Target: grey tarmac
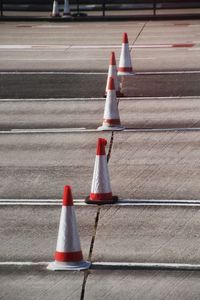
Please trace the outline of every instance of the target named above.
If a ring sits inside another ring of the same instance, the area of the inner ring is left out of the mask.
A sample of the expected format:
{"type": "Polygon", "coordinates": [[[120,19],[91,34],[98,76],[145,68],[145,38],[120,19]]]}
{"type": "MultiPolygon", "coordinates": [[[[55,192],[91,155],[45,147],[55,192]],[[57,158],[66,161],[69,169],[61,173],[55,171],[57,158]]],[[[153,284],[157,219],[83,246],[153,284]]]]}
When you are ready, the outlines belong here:
{"type": "MultiPolygon", "coordinates": [[[[199,207],[167,207],[159,206],[155,207],[149,206],[125,207],[110,206],[108,205],[100,207],[93,205],[77,207],[75,208],[84,258],[88,259],[90,255],[93,262],[124,262],[147,263],[199,264],[199,259],[200,251],[198,246],[200,241],[199,226],[199,219],[200,211],[199,207]],[[98,212],[98,220],[96,224],[96,229],[95,240],[92,250],[91,248],[94,232],[95,220],[98,212]],[[121,235],[123,231],[123,240],[121,235]]],[[[0,251],[0,260],[3,262],[11,262],[15,261],[20,262],[49,262],[54,260],[53,256],[55,251],[60,213],[61,207],[47,206],[41,207],[36,207],[32,206],[22,207],[18,206],[12,207],[5,206],[0,209],[2,231],[1,236],[2,245],[0,251]]],[[[5,266],[0,266],[0,268],[5,268],[5,266]]]]}
{"type": "MultiPolygon", "coordinates": [[[[55,207],[46,205],[42,207],[23,207],[18,206],[10,208],[5,206],[0,209],[1,219],[0,217],[1,227],[1,238],[0,261],[23,261],[39,262],[37,261],[49,262],[54,260],[54,253],[56,249],[56,245],[58,229],[61,207],[59,206],[55,207]]],[[[77,222],[81,238],[82,249],[85,259],[89,257],[90,245],[94,230],[94,224],[97,211],[96,205],[91,207],[75,207],[77,222]]],[[[60,200],[62,197],[62,191],[60,196],[60,200]]]]}
{"type": "Polygon", "coordinates": [[[165,299],[170,300],[185,299],[199,299],[199,272],[183,272],[174,271],[176,272],[162,271],[121,271],[117,270],[113,271],[97,270],[99,271],[92,271],[88,278],[85,295],[85,299],[95,299],[99,300],[104,298],[109,300],[114,299],[119,300],[124,299],[133,300],[146,300],[165,299]]]}
{"type": "MultiPolygon", "coordinates": [[[[112,133],[106,132],[67,132],[69,133],[7,134],[0,135],[0,161],[1,165],[0,174],[1,183],[0,192],[0,198],[39,199],[59,198],[64,185],[67,184],[72,185],[75,198],[83,198],[87,196],[90,191],[96,151],[96,143],[98,138],[101,137],[108,139],[108,144],[112,133]]],[[[194,200],[200,198],[199,177],[199,131],[184,131],[150,132],[119,132],[114,134],[114,142],[109,167],[112,189],[120,198],[145,199],[187,199],[194,200]]]]}
{"type": "Polygon", "coordinates": [[[75,209],[84,258],[100,264],[150,263],[189,264],[199,266],[199,218],[200,209],[195,203],[199,204],[200,195],[199,108],[200,87],[199,83],[200,69],[199,51],[200,47],[199,20],[172,20],[160,21],[71,23],[21,22],[1,22],[0,32],[0,129],[6,132],[0,134],[0,200],[8,202],[17,199],[28,202],[36,199],[29,205],[0,205],[1,240],[0,255],[0,277],[1,285],[0,296],[1,300],[36,299],[92,299],[136,299],[153,300],[157,299],[188,300],[199,299],[199,271],[186,270],[134,270],[127,267],[115,270],[110,267],[93,269],[88,272],[52,272],[46,270],[46,263],[53,260],[57,236],[63,186],[67,184],[72,186],[74,199],[84,199],[90,192],[95,157],[97,137],[107,138],[109,144],[111,132],[96,132],[94,128],[102,122],[104,101],[103,97],[110,52],[115,51],[118,64],[122,33],[127,31],[135,75],[122,80],[122,90],[126,96],[136,99],[120,99],[121,122],[129,126],[143,129],[115,133],[109,168],[112,190],[121,200],[128,199],[134,205],[98,206],[76,205],[75,209]],[[41,133],[17,133],[16,128],[29,130],[42,127],[41,133]],[[48,199],[60,199],[53,206],[48,199]],[[73,130],[81,126],[91,131],[73,130]],[[42,199],[45,205],[34,205],[42,199]],[[22,265],[32,261],[34,265],[22,265]],[[192,201],[192,205],[188,206],[187,201],[192,201]],[[164,95],[166,99],[157,99],[164,95]],[[143,199],[144,203],[135,203],[143,199]],[[184,205],[180,200],[187,200],[184,205]],[[62,126],[65,131],[59,132],[62,126]],[[45,132],[51,129],[54,133],[45,132]]]}
{"type": "MultiPolygon", "coordinates": [[[[91,300],[96,299],[136,299],[153,300],[158,299],[168,299],[172,300],[183,299],[199,299],[199,272],[183,271],[143,271],[139,270],[131,271],[118,271],[92,270],[88,277],[85,289],[85,299],[91,300]]],[[[21,300],[22,298],[31,299],[35,298],[43,300],[59,298],[64,300],[69,298],[73,300],[80,299],[84,273],[80,272],[67,273],[59,272],[47,272],[45,267],[35,267],[11,267],[4,269],[0,268],[1,290],[1,295],[2,299],[13,299],[14,294],[16,300],[21,300]],[[27,275],[29,279],[27,281],[27,275]]]]}
{"type": "MultiPolygon", "coordinates": [[[[68,98],[72,97],[76,98],[91,97],[103,97],[105,93],[107,75],[103,74],[96,74],[94,75],[89,73],[84,75],[76,74],[77,73],[71,74],[42,74],[38,73],[30,74],[31,73],[25,74],[21,73],[17,74],[0,74],[0,98],[9,98],[13,99],[22,98],[68,98]]],[[[199,84],[200,74],[191,72],[192,73],[174,74],[157,74],[151,75],[143,73],[139,75],[132,76],[121,79],[122,83],[122,91],[126,97],[149,97],[188,96],[196,96],[200,95],[200,86],[199,84]]]]}
{"type": "MultiPolygon", "coordinates": [[[[67,99],[40,99],[11,101],[0,100],[0,130],[23,129],[41,129],[78,128],[95,129],[102,124],[105,102],[105,98],[81,99],[65,98],[67,99]]],[[[189,97],[177,97],[162,98],[156,97],[139,98],[128,99],[121,97],[119,107],[121,122],[126,128],[175,128],[195,128],[200,127],[199,114],[200,116],[200,97],[189,97]]]]}
{"type": "Polygon", "coordinates": [[[50,272],[46,270],[46,266],[17,267],[11,267],[0,268],[0,276],[1,286],[0,299],[13,299],[17,300],[26,299],[28,300],[33,299],[39,299],[43,300],[56,299],[63,300],[70,299],[75,300],[80,299],[83,279],[85,274],[81,272],[68,272],[66,275],[66,272],[50,272]]]}

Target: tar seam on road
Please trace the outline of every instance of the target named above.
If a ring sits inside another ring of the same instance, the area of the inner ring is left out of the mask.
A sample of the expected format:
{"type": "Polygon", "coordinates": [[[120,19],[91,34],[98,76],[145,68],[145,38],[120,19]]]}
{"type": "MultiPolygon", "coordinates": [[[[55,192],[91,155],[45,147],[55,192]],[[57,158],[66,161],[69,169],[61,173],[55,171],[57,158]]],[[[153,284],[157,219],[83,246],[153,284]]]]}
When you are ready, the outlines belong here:
{"type": "Polygon", "coordinates": [[[132,51],[133,47],[135,44],[137,40],[143,31],[147,23],[147,20],[143,25],[141,29],[137,35],[130,48],[130,53],[132,51]]]}
{"type": "MultiPolygon", "coordinates": [[[[95,220],[93,236],[92,237],[89,251],[88,260],[91,261],[94,245],[98,224],[100,213],[100,206],[98,206],[96,215],[95,220]]],[[[90,274],[88,270],[86,272],[85,270],[84,277],[82,287],[81,293],[80,300],[84,300],[85,291],[87,280],[87,279],[89,275],[90,274]]]]}
{"type": "Polygon", "coordinates": [[[107,164],[109,162],[111,155],[112,148],[114,140],[114,132],[112,131],[111,135],[109,148],[107,156],[107,164]]]}

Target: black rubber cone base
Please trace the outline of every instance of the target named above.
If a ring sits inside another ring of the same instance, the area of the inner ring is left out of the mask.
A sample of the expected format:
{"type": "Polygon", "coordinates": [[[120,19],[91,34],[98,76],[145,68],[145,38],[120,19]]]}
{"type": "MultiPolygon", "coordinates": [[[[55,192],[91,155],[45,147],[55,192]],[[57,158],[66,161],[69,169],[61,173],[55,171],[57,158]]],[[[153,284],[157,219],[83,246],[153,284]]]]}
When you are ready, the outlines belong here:
{"type": "Polygon", "coordinates": [[[102,205],[105,204],[113,204],[117,202],[118,202],[118,196],[112,196],[112,199],[108,200],[91,200],[89,197],[89,196],[85,198],[85,203],[90,204],[102,205]]]}

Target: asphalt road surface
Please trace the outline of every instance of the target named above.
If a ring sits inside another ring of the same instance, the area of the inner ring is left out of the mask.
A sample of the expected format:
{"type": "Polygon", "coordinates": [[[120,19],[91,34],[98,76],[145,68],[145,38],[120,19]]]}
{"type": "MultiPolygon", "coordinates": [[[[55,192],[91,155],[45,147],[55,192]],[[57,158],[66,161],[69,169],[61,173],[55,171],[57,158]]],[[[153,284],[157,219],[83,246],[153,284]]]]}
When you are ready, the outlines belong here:
{"type": "MultiPolygon", "coordinates": [[[[62,187],[66,184],[72,185],[74,192],[74,197],[79,198],[86,197],[90,191],[96,150],[97,137],[107,138],[109,143],[111,133],[87,132],[68,132],[66,133],[18,133],[5,133],[0,134],[0,142],[1,146],[0,153],[1,171],[0,175],[1,181],[0,198],[20,198],[24,199],[28,198],[45,199],[61,197],[62,187]]],[[[120,198],[159,199],[200,199],[200,192],[199,177],[200,169],[199,165],[200,161],[199,146],[200,138],[199,131],[191,131],[151,132],[129,132],[115,133],[114,138],[114,142],[109,165],[113,193],[116,193],[120,198]]]]}
{"type": "Polygon", "coordinates": [[[83,300],[104,299],[142,299],[146,300],[169,299],[200,299],[199,282],[199,271],[200,251],[199,221],[200,177],[200,86],[199,82],[200,72],[200,24],[198,20],[138,22],[49,23],[45,22],[2,22],[0,29],[0,235],[0,300],[31,299],[79,299],[83,300]],[[121,205],[99,207],[86,205],[77,199],[83,199],[90,193],[97,138],[102,136],[108,140],[108,148],[112,132],[97,132],[96,128],[102,124],[106,77],[110,52],[115,51],[118,64],[123,31],[127,31],[135,76],[121,78],[122,87],[125,97],[120,99],[119,106],[121,122],[129,130],[114,133],[114,141],[109,166],[112,190],[120,199],[128,201],[121,205]],[[53,272],[45,270],[48,262],[53,260],[56,243],[63,186],[71,185],[76,204],[75,208],[84,258],[92,261],[92,268],[87,272],[53,272]],[[135,262],[143,265],[142,269],[134,266],[135,262]],[[152,263],[154,268],[148,266],[152,263]]]}
{"type": "MultiPolygon", "coordinates": [[[[52,129],[73,128],[78,130],[79,128],[94,129],[101,125],[103,118],[103,114],[105,103],[105,98],[71,98],[61,99],[36,99],[32,100],[12,99],[8,99],[0,100],[0,130],[25,129],[52,129]]],[[[182,97],[168,97],[164,98],[160,97],[121,98],[119,108],[121,123],[127,128],[159,128],[200,128],[200,122],[199,118],[200,112],[200,96],[192,97],[184,96],[182,97]]]]}
{"type": "MultiPolygon", "coordinates": [[[[91,74],[89,73],[80,75],[78,74],[48,74],[44,75],[38,74],[0,74],[0,87],[1,91],[0,96],[2,98],[9,98],[13,99],[18,98],[57,98],[98,97],[102,97],[105,92],[106,81],[107,75],[103,74],[91,74]]],[[[151,75],[145,74],[137,75],[122,79],[122,91],[126,97],[148,97],[187,96],[193,96],[200,95],[200,87],[199,83],[200,79],[200,73],[191,73],[193,72],[185,74],[166,74],[162,75],[158,74],[151,75]]]]}

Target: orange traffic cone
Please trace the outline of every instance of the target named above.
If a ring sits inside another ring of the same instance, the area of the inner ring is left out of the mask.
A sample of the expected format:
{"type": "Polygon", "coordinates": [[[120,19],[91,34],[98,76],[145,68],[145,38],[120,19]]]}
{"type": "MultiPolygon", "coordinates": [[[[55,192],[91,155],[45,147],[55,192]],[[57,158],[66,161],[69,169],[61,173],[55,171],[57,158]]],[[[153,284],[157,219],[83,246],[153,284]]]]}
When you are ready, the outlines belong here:
{"type": "Polygon", "coordinates": [[[63,14],[63,18],[66,18],[71,17],[70,11],[69,2],[68,0],[64,0],[64,7],[63,14]]]}
{"type": "Polygon", "coordinates": [[[103,122],[102,126],[98,127],[97,131],[98,130],[101,131],[105,130],[109,130],[113,131],[118,130],[123,130],[124,128],[125,127],[121,126],[118,108],[118,103],[116,97],[116,93],[114,85],[114,79],[111,77],[109,77],[108,88],[106,100],[105,105],[104,113],[103,122]]]}
{"type": "Polygon", "coordinates": [[[51,17],[60,17],[59,7],[58,2],[57,0],[54,0],[53,5],[52,14],[51,12],[51,17]]]}
{"type": "Polygon", "coordinates": [[[135,74],[133,72],[131,58],[129,48],[128,38],[127,33],[124,33],[123,36],[123,40],[122,45],[120,58],[118,71],[118,75],[131,75],[135,74]]]}
{"type": "Polygon", "coordinates": [[[124,96],[123,93],[120,92],[120,84],[119,79],[117,75],[117,69],[116,64],[115,53],[113,52],[111,52],[110,61],[108,72],[106,88],[105,95],[106,96],[107,94],[109,82],[109,77],[112,77],[114,79],[114,83],[116,92],[116,96],[118,97],[122,97],[124,96]]]}
{"type": "Polygon", "coordinates": [[[97,144],[96,152],[96,156],[94,168],[93,177],[90,195],[85,199],[85,202],[89,204],[110,204],[114,203],[118,201],[118,197],[117,196],[113,196],[112,193],[110,185],[109,172],[108,174],[107,157],[105,151],[105,147],[107,143],[107,139],[99,138],[97,144]]]}
{"type": "Polygon", "coordinates": [[[81,249],[79,237],[77,229],[75,212],[74,209],[72,195],[70,186],[65,186],[64,189],[63,200],[60,221],[59,230],[58,234],[57,245],[55,255],[55,261],[49,264],[47,268],[51,270],[80,270],[87,269],[91,266],[89,262],[83,260],[83,257],[81,249]]]}

